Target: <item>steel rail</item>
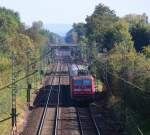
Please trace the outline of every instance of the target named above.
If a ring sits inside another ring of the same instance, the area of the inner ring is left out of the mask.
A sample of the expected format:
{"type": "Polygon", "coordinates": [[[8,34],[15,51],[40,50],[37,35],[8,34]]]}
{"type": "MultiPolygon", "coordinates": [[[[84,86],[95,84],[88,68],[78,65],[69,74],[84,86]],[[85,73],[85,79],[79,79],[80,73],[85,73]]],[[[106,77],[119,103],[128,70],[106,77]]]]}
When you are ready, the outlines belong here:
{"type": "MultiPolygon", "coordinates": [[[[36,135],[41,135],[42,130],[44,123],[47,111],[48,105],[52,91],[53,87],[52,85],[54,80],[55,75],[54,74],[51,82],[51,87],[49,91],[49,92],[46,104],[43,111],[39,125],[36,135]]],[[[56,72],[57,69],[57,65],[55,70],[56,72]]]]}
{"type": "Polygon", "coordinates": [[[79,123],[80,133],[82,135],[84,135],[82,126],[80,116],[79,112],[77,107],[76,106],[77,118],[79,123]]]}
{"type": "MultiPolygon", "coordinates": [[[[60,101],[60,95],[61,91],[60,80],[60,75],[59,78],[59,82],[58,95],[57,101],[59,102],[57,102],[56,111],[55,119],[54,132],[53,131],[54,135],[57,135],[58,124],[59,118],[59,113],[60,109],[59,111],[60,101]]],[[[60,65],[60,70],[61,72],[61,68],[62,68],[60,65]]]]}
{"type": "MultiPolygon", "coordinates": [[[[101,135],[101,133],[100,129],[99,129],[94,117],[93,116],[89,105],[88,110],[88,111],[91,121],[92,119],[93,125],[94,127],[97,135],[101,135]]],[[[80,133],[81,135],[85,135],[83,129],[81,120],[78,108],[77,106],[76,108],[78,121],[79,123],[80,133]]]]}
{"type": "Polygon", "coordinates": [[[94,117],[93,118],[92,112],[90,106],[89,107],[90,116],[92,120],[94,125],[97,132],[97,135],[101,135],[101,132],[97,125],[97,124],[94,117]]]}

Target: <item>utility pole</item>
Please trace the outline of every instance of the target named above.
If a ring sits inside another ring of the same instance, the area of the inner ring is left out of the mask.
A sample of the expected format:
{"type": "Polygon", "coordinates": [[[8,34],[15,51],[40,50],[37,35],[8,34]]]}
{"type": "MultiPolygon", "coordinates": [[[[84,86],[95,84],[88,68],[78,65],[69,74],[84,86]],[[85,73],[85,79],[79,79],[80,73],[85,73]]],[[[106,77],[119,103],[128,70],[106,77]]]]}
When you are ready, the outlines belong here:
{"type": "Polygon", "coordinates": [[[111,96],[112,94],[111,89],[109,84],[108,73],[108,63],[109,55],[107,49],[108,48],[104,48],[103,50],[104,54],[104,66],[103,70],[104,74],[104,80],[105,88],[107,91],[107,96],[111,96]]]}
{"type": "Polygon", "coordinates": [[[104,55],[104,83],[106,87],[107,90],[108,86],[107,88],[108,83],[107,85],[108,82],[107,81],[107,66],[108,62],[107,49],[105,48],[103,49],[104,55]]]}
{"type": "MultiPolygon", "coordinates": [[[[122,81],[121,84],[121,91],[122,89],[121,94],[121,99],[122,97],[121,102],[121,115],[122,129],[120,129],[124,132],[125,132],[126,124],[126,88],[125,83],[121,80],[122,81]]],[[[125,54],[126,48],[122,48],[122,53],[121,51],[122,55],[121,53],[122,57],[121,68],[121,78],[125,79],[126,78],[125,73],[125,69],[126,71],[125,66],[126,62],[126,58],[125,54]]]]}
{"type": "Polygon", "coordinates": [[[30,95],[31,87],[32,87],[28,76],[29,74],[29,50],[27,50],[27,61],[26,65],[27,63],[26,67],[26,71],[27,81],[26,79],[27,83],[27,104],[29,110],[30,108],[30,95]]]}
{"type": "Polygon", "coordinates": [[[15,135],[17,132],[17,124],[16,115],[17,117],[16,112],[16,95],[17,89],[16,91],[17,88],[15,87],[17,87],[15,82],[16,80],[17,75],[16,68],[16,57],[14,53],[12,53],[12,107],[11,111],[12,121],[12,135],[15,135]]]}

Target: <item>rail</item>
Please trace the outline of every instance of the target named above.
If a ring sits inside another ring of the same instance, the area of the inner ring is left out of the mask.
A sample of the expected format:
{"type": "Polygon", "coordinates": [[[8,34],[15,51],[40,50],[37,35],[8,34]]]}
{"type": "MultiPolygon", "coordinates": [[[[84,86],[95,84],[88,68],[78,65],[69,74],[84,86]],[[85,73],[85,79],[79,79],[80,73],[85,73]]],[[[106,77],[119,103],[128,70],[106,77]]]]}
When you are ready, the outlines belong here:
{"type": "Polygon", "coordinates": [[[94,117],[93,117],[90,106],[89,105],[89,109],[90,115],[94,124],[95,128],[97,132],[97,135],[101,135],[101,133],[100,129],[99,129],[94,117]]]}
{"type": "Polygon", "coordinates": [[[59,112],[60,98],[60,92],[61,94],[60,90],[61,92],[60,87],[60,75],[59,78],[59,86],[58,95],[57,102],[58,100],[56,109],[55,122],[54,131],[54,135],[57,135],[58,124],[59,118],[59,112]]]}
{"type": "MultiPolygon", "coordinates": [[[[88,118],[91,119],[92,122],[95,129],[95,131],[97,135],[101,135],[101,132],[95,120],[95,119],[92,114],[90,106],[88,106],[88,112],[90,117],[88,118]]],[[[76,107],[77,114],[77,118],[79,123],[80,133],[82,135],[86,135],[84,132],[84,130],[82,124],[80,115],[79,110],[79,109],[80,108],[76,107]]]]}
{"type": "MultiPolygon", "coordinates": [[[[42,130],[45,119],[45,118],[47,111],[48,105],[52,91],[53,87],[52,85],[54,80],[55,75],[54,74],[51,82],[51,86],[49,91],[48,96],[45,107],[44,108],[41,118],[40,122],[36,135],[41,135],[42,130]]],[[[55,70],[56,72],[57,69],[57,65],[55,70]]]]}
{"type": "Polygon", "coordinates": [[[76,109],[77,113],[77,117],[79,124],[80,134],[83,135],[84,135],[82,126],[80,117],[79,112],[77,107],[76,109]]]}

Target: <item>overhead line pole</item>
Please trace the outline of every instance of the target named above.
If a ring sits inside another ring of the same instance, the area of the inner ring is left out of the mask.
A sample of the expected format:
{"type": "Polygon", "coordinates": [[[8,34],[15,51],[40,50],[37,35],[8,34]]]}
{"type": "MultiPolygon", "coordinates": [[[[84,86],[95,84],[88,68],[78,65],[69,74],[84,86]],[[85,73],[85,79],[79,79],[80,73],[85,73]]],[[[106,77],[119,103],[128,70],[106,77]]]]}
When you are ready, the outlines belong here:
{"type": "Polygon", "coordinates": [[[16,83],[14,83],[16,80],[17,73],[16,75],[17,71],[16,73],[16,57],[14,53],[12,53],[12,107],[11,111],[12,119],[12,135],[15,135],[17,131],[17,124],[16,115],[17,117],[16,110],[16,83]]]}
{"type": "MultiPolygon", "coordinates": [[[[127,92],[126,87],[127,89],[126,84],[123,83],[125,82],[121,82],[121,87],[122,91],[121,96],[122,96],[121,107],[122,112],[121,113],[121,117],[122,127],[122,131],[125,132],[126,128],[126,90],[127,92]]],[[[121,76],[122,78],[126,78],[125,74],[126,68],[125,69],[126,61],[126,53],[125,55],[126,51],[126,48],[125,48],[123,49],[122,50],[122,56],[121,71],[121,76]]]]}
{"type": "Polygon", "coordinates": [[[28,75],[29,75],[29,50],[27,50],[27,62],[26,69],[26,73],[27,79],[26,77],[27,81],[26,79],[27,83],[27,96],[26,94],[27,98],[27,106],[29,110],[30,108],[30,96],[31,86],[32,88],[30,81],[30,79],[28,75]]]}

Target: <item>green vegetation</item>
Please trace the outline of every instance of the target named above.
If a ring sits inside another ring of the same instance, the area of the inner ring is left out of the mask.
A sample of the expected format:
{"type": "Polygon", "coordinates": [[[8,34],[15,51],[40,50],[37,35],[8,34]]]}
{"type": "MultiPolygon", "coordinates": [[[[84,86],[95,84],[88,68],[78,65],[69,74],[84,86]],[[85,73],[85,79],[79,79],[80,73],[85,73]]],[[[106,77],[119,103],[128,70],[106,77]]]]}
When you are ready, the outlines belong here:
{"type": "Polygon", "coordinates": [[[150,23],[148,22],[148,18],[146,14],[140,15],[131,14],[126,16],[122,18],[117,17],[114,11],[110,9],[106,5],[99,4],[92,15],[87,17],[85,24],[81,23],[73,25],[73,29],[67,34],[66,39],[69,42],[76,42],[80,44],[79,48],[84,48],[82,52],[82,57],[84,60],[86,54],[87,61],[89,62],[89,68],[92,74],[96,74],[96,78],[100,80],[107,86],[107,90],[111,93],[108,102],[108,106],[112,108],[118,119],[122,124],[123,128],[128,135],[139,135],[139,128],[144,134],[144,135],[150,132],[149,128],[150,122],[150,80],[150,40],[150,23]]]}
{"type": "MultiPolygon", "coordinates": [[[[43,23],[40,21],[33,22],[32,26],[28,27],[20,21],[20,18],[18,13],[8,9],[0,7],[0,88],[7,85],[7,84],[11,83],[12,79],[12,52],[16,54],[16,58],[17,78],[15,79],[20,79],[26,76],[27,63],[30,63],[28,75],[36,71],[34,70],[40,71],[42,67],[43,69],[46,61],[42,61],[41,65],[44,65],[41,67],[36,67],[37,62],[39,62],[41,56],[43,57],[47,52],[47,48],[48,44],[53,43],[54,43],[59,39],[57,35],[50,32],[44,29],[43,28],[43,23]],[[32,63],[36,63],[35,64],[31,64],[32,63]]],[[[27,79],[32,85],[32,91],[37,90],[39,87],[39,83],[41,79],[40,74],[41,73],[37,72],[36,73],[29,77],[22,80],[17,83],[17,112],[18,114],[17,119],[19,123],[18,124],[19,130],[21,127],[22,123],[24,115],[25,115],[24,112],[26,104],[26,97],[27,83],[27,79]]],[[[5,88],[0,90],[0,127],[1,135],[5,135],[9,133],[11,129],[11,102],[12,104],[11,97],[11,86],[7,88],[5,88]]]]}

